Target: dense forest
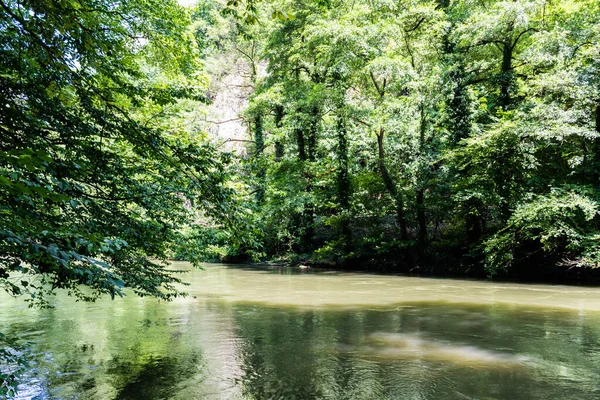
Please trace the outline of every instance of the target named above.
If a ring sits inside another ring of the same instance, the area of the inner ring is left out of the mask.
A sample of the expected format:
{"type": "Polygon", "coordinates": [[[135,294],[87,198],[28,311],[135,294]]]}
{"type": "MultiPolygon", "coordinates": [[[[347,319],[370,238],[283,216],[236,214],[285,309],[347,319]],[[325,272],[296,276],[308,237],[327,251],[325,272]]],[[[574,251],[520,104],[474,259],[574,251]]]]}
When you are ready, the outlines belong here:
{"type": "Polygon", "coordinates": [[[272,262],[488,276],[540,266],[559,271],[592,269],[600,264],[600,4],[594,0],[564,1],[529,0],[507,1],[267,1],[254,2],[203,0],[188,6],[161,0],[1,0],[0,9],[0,285],[14,295],[29,293],[32,303],[44,304],[44,295],[61,288],[87,301],[107,292],[114,297],[130,286],[137,294],[169,298],[180,295],[180,278],[168,269],[168,259],[272,262]],[[229,121],[210,120],[215,105],[228,101],[213,82],[234,74],[240,106],[234,111],[242,133],[225,138],[211,128],[229,121]]]}
{"type": "Polygon", "coordinates": [[[438,1],[320,1],[284,2],[224,8],[211,1],[200,2],[193,11],[197,38],[214,53],[235,53],[246,62],[245,75],[249,100],[241,115],[247,129],[246,146],[237,153],[235,173],[238,200],[248,212],[245,241],[233,242],[234,233],[220,227],[190,226],[191,250],[206,249],[206,256],[228,260],[263,259],[320,265],[489,276],[541,267],[558,273],[597,267],[600,260],[600,180],[600,6],[596,1],[438,1]],[[232,25],[221,15],[235,15],[244,22],[232,25]]]}

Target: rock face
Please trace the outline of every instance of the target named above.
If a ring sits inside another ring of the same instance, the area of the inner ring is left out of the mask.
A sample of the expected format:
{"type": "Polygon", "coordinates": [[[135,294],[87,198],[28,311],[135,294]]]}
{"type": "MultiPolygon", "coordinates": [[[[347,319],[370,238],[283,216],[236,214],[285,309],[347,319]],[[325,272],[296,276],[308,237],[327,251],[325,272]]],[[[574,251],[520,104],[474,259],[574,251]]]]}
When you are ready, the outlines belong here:
{"type": "Polygon", "coordinates": [[[213,103],[207,108],[205,127],[211,138],[220,143],[224,143],[221,148],[225,151],[234,151],[238,154],[246,154],[247,143],[240,140],[249,140],[246,127],[241,115],[247,105],[252,88],[248,75],[249,66],[245,60],[238,58],[233,54],[225,53],[212,60],[208,66],[210,75],[210,92],[213,103]]]}
{"type": "Polygon", "coordinates": [[[205,115],[199,119],[200,128],[209,133],[209,137],[217,143],[223,151],[234,151],[239,155],[246,155],[249,143],[254,139],[250,135],[246,122],[243,117],[243,113],[247,106],[249,97],[254,89],[254,80],[265,75],[266,63],[258,63],[257,68],[252,67],[250,60],[234,47],[224,50],[209,59],[206,66],[210,81],[209,86],[209,95],[213,103],[207,107],[205,115]]]}

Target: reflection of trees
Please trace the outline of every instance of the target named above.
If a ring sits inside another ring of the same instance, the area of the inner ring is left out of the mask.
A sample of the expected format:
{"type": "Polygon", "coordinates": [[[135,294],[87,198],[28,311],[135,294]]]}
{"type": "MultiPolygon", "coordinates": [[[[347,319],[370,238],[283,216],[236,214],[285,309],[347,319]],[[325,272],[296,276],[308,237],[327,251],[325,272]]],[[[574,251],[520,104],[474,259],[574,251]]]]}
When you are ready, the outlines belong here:
{"type": "Polygon", "coordinates": [[[599,394],[595,385],[600,379],[600,314],[505,306],[475,306],[426,303],[392,309],[311,310],[218,303],[179,302],[167,304],[128,298],[118,302],[102,302],[92,305],[76,305],[67,301],[53,310],[15,310],[2,330],[10,336],[33,342],[32,354],[38,354],[27,376],[30,393],[46,398],[118,399],[193,398],[235,398],[238,393],[249,399],[459,399],[464,397],[525,399],[568,398],[595,399],[599,394]],[[531,356],[533,363],[518,369],[503,364],[484,366],[405,352],[402,357],[393,351],[398,344],[376,341],[377,333],[416,336],[437,345],[471,347],[493,353],[531,356]]]}
{"type": "Polygon", "coordinates": [[[202,357],[195,352],[180,354],[176,357],[168,357],[162,358],[148,357],[144,363],[133,364],[127,361],[122,361],[117,358],[110,361],[107,373],[123,383],[116,385],[119,389],[115,397],[119,399],[164,399],[172,397],[177,383],[186,380],[198,373],[198,366],[202,357]],[[132,371],[136,372],[132,377],[132,371]]]}
{"type": "Polygon", "coordinates": [[[274,310],[250,309],[237,313],[236,321],[239,327],[239,336],[243,338],[240,350],[244,373],[243,384],[243,394],[252,398],[260,399],[277,398],[311,398],[322,397],[318,388],[313,384],[316,364],[319,356],[310,343],[318,337],[312,320],[314,313],[287,313],[274,310]]]}
{"type": "Polygon", "coordinates": [[[10,326],[10,335],[17,337],[21,335],[31,341],[37,353],[32,368],[26,375],[27,383],[21,392],[26,391],[50,398],[83,398],[87,399],[134,398],[169,398],[176,385],[198,373],[203,363],[202,349],[198,347],[190,348],[181,330],[185,329],[191,310],[188,303],[161,303],[130,297],[117,302],[101,301],[94,304],[75,304],[69,299],[58,299],[57,308],[23,312],[18,321],[10,326]]]}
{"type": "Polygon", "coordinates": [[[260,399],[286,398],[293,399],[322,399],[345,398],[349,399],[382,398],[381,370],[377,364],[349,356],[340,354],[340,343],[357,343],[364,335],[364,319],[348,313],[331,313],[320,311],[283,311],[276,309],[263,309],[246,307],[235,313],[239,336],[243,338],[240,351],[245,375],[242,382],[244,395],[249,398],[260,399]]]}
{"type": "Polygon", "coordinates": [[[197,325],[193,303],[166,304],[153,301],[138,301],[135,307],[126,307],[120,310],[118,317],[109,324],[107,334],[109,358],[102,366],[102,371],[105,376],[104,382],[112,386],[115,399],[160,399],[173,398],[180,385],[202,373],[207,364],[202,347],[190,342],[189,329],[197,325]]]}

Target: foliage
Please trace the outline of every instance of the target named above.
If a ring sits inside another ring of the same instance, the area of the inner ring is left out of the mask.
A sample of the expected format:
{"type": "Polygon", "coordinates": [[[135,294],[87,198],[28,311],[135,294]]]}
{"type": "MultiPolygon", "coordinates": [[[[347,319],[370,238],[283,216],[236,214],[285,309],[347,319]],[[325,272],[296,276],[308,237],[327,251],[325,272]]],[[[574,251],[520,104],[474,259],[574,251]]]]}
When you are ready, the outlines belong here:
{"type": "Polygon", "coordinates": [[[598,200],[588,196],[594,192],[579,189],[555,188],[550,194],[538,196],[530,201],[519,206],[509,220],[508,225],[485,242],[486,269],[492,274],[509,267],[515,262],[514,252],[522,242],[531,241],[539,242],[544,253],[558,253],[562,255],[564,263],[572,267],[587,267],[596,268],[600,266],[600,233],[597,222],[600,215],[600,210],[598,200]]]}
{"type": "Polygon", "coordinates": [[[91,300],[103,293],[122,296],[124,287],[131,287],[135,293],[167,299],[182,293],[174,286],[181,280],[166,269],[165,261],[171,243],[180,238],[179,227],[195,217],[197,206],[211,217],[225,216],[231,191],[225,184],[224,162],[226,157],[188,130],[176,116],[203,99],[206,78],[202,75],[196,45],[190,32],[188,13],[174,2],[125,0],[114,2],[84,0],[53,2],[3,0],[0,4],[0,102],[3,108],[0,122],[0,284],[13,295],[29,293],[32,301],[44,304],[44,296],[60,288],[85,300],[91,300]]]}
{"type": "Polygon", "coordinates": [[[468,2],[464,1],[326,2],[305,0],[300,2],[279,1],[271,7],[253,9],[263,28],[253,33],[259,56],[267,66],[266,75],[256,81],[246,114],[249,119],[261,118],[263,148],[259,170],[266,174],[240,173],[245,185],[265,191],[260,201],[249,200],[246,205],[253,209],[253,227],[260,227],[262,248],[268,258],[299,254],[318,263],[342,263],[355,260],[395,258],[409,265],[432,266],[438,257],[460,264],[477,264],[489,274],[523,266],[532,254],[545,254],[544,262],[561,266],[596,266],[598,217],[575,217],[598,199],[600,148],[600,92],[598,53],[598,5],[591,1],[550,3],[536,0],[468,2]],[[268,19],[272,9],[292,9],[293,18],[268,19]],[[560,206],[573,195],[572,210],[560,206]],[[543,223],[535,220],[533,212],[546,215],[543,223]]]}
{"type": "Polygon", "coordinates": [[[28,365],[27,359],[23,353],[23,350],[17,345],[11,339],[0,333],[0,398],[13,398],[17,392],[18,382],[19,378],[22,374],[28,365]]]}

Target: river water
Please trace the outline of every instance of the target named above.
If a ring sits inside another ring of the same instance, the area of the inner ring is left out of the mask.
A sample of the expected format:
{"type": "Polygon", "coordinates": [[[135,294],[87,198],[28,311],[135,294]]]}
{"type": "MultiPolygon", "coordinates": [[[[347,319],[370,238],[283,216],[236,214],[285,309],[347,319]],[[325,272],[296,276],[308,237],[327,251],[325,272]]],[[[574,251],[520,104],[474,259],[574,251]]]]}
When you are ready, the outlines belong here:
{"type": "Polygon", "coordinates": [[[19,399],[426,399],[600,399],[600,289],[562,286],[505,284],[490,282],[341,273],[283,268],[253,269],[222,265],[207,265],[205,270],[193,270],[186,276],[191,296],[168,303],[128,296],[114,301],[103,299],[91,305],[58,295],[55,309],[29,309],[22,300],[0,295],[0,333],[17,338],[32,360],[20,386],[19,399]]]}

